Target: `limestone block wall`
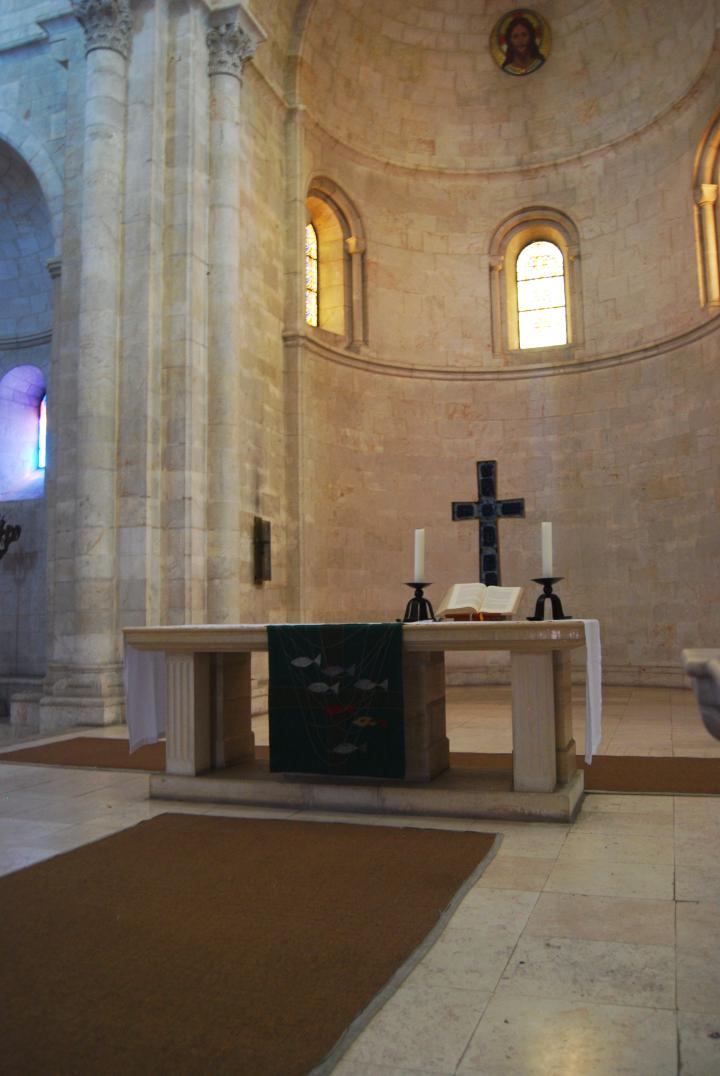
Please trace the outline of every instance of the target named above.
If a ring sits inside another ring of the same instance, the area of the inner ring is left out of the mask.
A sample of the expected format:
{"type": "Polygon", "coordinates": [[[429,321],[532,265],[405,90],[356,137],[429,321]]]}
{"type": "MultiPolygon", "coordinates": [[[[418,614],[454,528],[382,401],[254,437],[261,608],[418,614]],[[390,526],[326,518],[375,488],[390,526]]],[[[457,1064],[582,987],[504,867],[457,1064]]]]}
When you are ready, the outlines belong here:
{"type": "MultiPolygon", "coordinates": [[[[3,209],[3,235],[11,246],[2,256],[15,258],[12,281],[4,274],[0,284],[5,319],[10,314],[10,296],[15,295],[12,326],[5,321],[0,335],[13,334],[16,344],[2,354],[0,375],[13,366],[28,364],[42,371],[47,390],[50,451],[57,468],[62,436],[69,437],[72,425],[63,420],[63,397],[72,398],[75,389],[69,374],[59,380],[52,356],[60,353],[60,328],[66,321],[67,345],[72,346],[72,320],[58,302],[60,260],[54,262],[55,281],[47,271],[47,260],[68,256],[68,297],[77,299],[72,277],[73,240],[67,225],[76,196],[79,167],[75,126],[77,104],[82,110],[82,85],[77,84],[77,60],[82,59],[82,30],[65,3],[53,0],[49,3],[5,3],[0,18],[0,150],[5,194],[13,193],[3,209]],[[28,202],[16,219],[12,237],[8,231],[21,193],[28,202]]],[[[60,493],[59,513],[49,504],[48,483],[35,483],[27,495],[38,498],[0,504],[0,513],[23,526],[23,535],[0,564],[2,592],[0,607],[7,616],[0,653],[2,674],[11,678],[9,693],[19,688],[12,678],[43,677],[48,657],[47,626],[53,622],[54,572],[46,572],[48,533],[55,539],[55,528],[47,517],[62,521],[59,548],[72,549],[72,514],[63,491],[74,478],[68,469],[55,481],[60,493]]]]}
{"type": "MultiPolygon", "coordinates": [[[[137,7],[128,71],[128,109],[123,236],[123,280],[119,354],[118,626],[144,621],[204,620],[208,576],[207,553],[206,483],[212,469],[229,468],[247,497],[244,519],[243,581],[246,609],[235,611],[235,618],[250,617],[259,593],[251,584],[252,512],[258,511],[282,525],[283,453],[278,438],[283,423],[281,321],[281,232],[284,209],[283,164],[283,110],[276,91],[265,76],[246,68],[241,109],[242,247],[234,254],[242,266],[241,292],[236,300],[243,328],[235,385],[227,387],[243,401],[245,421],[237,431],[234,459],[207,459],[207,298],[208,290],[207,215],[209,93],[205,36],[208,26],[202,8],[169,12],[167,5],[147,3],[137,7]]],[[[75,77],[74,94],[68,99],[62,294],[58,391],[64,423],[54,430],[60,460],[57,473],[56,593],[67,624],[73,612],[72,549],[76,471],[73,421],[76,378],[79,217],[82,204],[83,51],[69,73],[75,77]]],[[[272,593],[282,587],[282,562],[279,542],[272,593]]]]}
{"type": "Polygon", "coordinates": [[[0,286],[2,290],[2,313],[0,317],[0,340],[10,347],[13,342],[25,342],[27,337],[48,332],[52,326],[52,307],[51,282],[45,263],[53,254],[54,243],[48,208],[39,185],[28,165],[6,144],[0,143],[0,286]]]}
{"type": "MultiPolygon", "coordinates": [[[[9,12],[5,10],[0,21],[0,381],[3,385],[0,428],[0,517],[23,528],[21,536],[0,563],[0,676],[42,676],[46,660],[46,513],[44,472],[36,470],[37,427],[33,420],[43,389],[49,386],[53,300],[52,282],[45,263],[56,254],[61,208],[59,171],[64,130],[64,96],[67,74],[62,65],[41,60],[24,44],[33,24],[14,11],[15,29],[10,33],[9,12]],[[40,71],[49,68],[45,85],[40,85],[40,71]]],[[[58,59],[65,54],[61,19],[51,21],[44,37],[52,42],[58,59]]]]}
{"type": "Polygon", "coordinates": [[[661,120],[618,144],[561,164],[497,173],[460,174],[376,166],[324,139],[321,131],[308,120],[306,131],[307,172],[330,174],[356,202],[366,229],[370,354],[384,362],[426,367],[496,367],[505,364],[493,351],[491,330],[490,243],[497,228],[510,215],[534,206],[548,206],[567,214],[578,228],[584,313],[584,345],[575,353],[578,359],[612,354],[657,341],[696,325],[703,317],[699,309],[691,184],[694,152],[716,106],[718,65],[713,63],[697,91],[661,120]]]}
{"type": "MultiPolygon", "coordinates": [[[[248,69],[243,83],[244,111],[243,150],[247,162],[242,174],[240,208],[242,244],[240,254],[241,280],[240,314],[242,327],[238,386],[244,417],[237,434],[238,467],[235,478],[242,493],[241,519],[243,536],[241,604],[237,618],[258,621],[284,618],[288,585],[284,371],[282,337],[284,322],[284,244],[286,204],[285,169],[285,107],[267,80],[259,63],[258,70],[248,69]],[[257,587],[253,582],[253,553],[250,541],[255,514],[270,520],[272,526],[273,564],[272,581],[257,587]]],[[[214,460],[210,466],[227,467],[226,461],[214,460]]],[[[257,51],[260,58],[265,45],[257,51]]]]}
{"type": "MultiPolygon", "coordinates": [[[[476,528],[449,522],[450,500],[473,497],[475,459],[498,458],[502,494],[526,497],[528,517],[503,526],[504,579],[523,582],[538,572],[540,519],[553,519],[569,609],[606,624],[606,665],[618,675],[656,680],[677,675],[681,647],[708,643],[698,632],[717,631],[714,585],[717,546],[706,488],[716,489],[715,327],[698,308],[690,183],[694,150],[716,106],[720,64],[713,50],[714,0],[680,0],[659,19],[654,5],[556,0],[545,10],[556,37],[551,61],[534,77],[512,80],[492,65],[486,39],[504,4],[426,0],[253,0],[252,9],[269,35],[244,72],[237,132],[240,241],[228,255],[239,282],[230,317],[239,345],[224,400],[213,381],[214,345],[226,326],[212,319],[212,211],[212,127],[220,98],[209,88],[206,6],[145,0],[133,4],[118,250],[117,435],[112,566],[116,585],[104,611],[117,656],[123,624],[206,620],[210,605],[222,619],[394,617],[404,608],[414,526],[425,526],[436,601],[446,584],[476,574],[476,528]],[[493,232],[508,215],[539,204],[569,215],[579,232],[585,337],[569,366],[526,369],[492,348],[489,248],[493,232]],[[364,226],[369,343],[352,354],[303,338],[300,247],[308,182],[319,173],[338,183],[358,210],[364,226]],[[273,524],[273,582],[260,588],[252,582],[252,521],[257,513],[273,524]],[[237,543],[222,535],[221,513],[231,519],[237,543]]],[[[42,542],[49,537],[48,635],[59,682],[67,683],[79,620],[78,489],[82,487],[78,437],[81,264],[86,63],[82,30],[62,0],[9,1],[0,13],[0,178],[14,184],[20,159],[36,179],[43,240],[24,252],[34,273],[27,304],[0,310],[0,335],[54,331],[41,358],[50,386],[52,467],[47,500],[22,504],[24,549],[37,560],[0,565],[3,609],[22,597],[22,630],[0,641],[0,670],[42,672],[41,617],[34,604],[44,588],[42,542]],[[40,267],[50,255],[62,255],[62,277],[51,287],[40,267]]]]}
{"type": "Polygon", "coordinates": [[[58,253],[63,206],[63,176],[67,118],[67,101],[70,61],[76,43],[81,37],[80,28],[63,0],[31,0],[27,3],[16,0],[7,0],[0,12],[0,141],[6,142],[33,172],[41,187],[49,212],[58,253]]]}
{"type": "Polygon", "coordinates": [[[250,6],[252,11],[267,34],[266,40],[258,51],[253,61],[253,66],[266,82],[282,97],[286,81],[289,55],[294,56],[297,47],[298,31],[297,24],[298,14],[308,7],[307,0],[263,0],[254,0],[250,6]]]}
{"type": "MultiPolygon", "coordinates": [[[[414,527],[428,530],[428,573],[436,602],[450,583],[477,578],[477,525],[450,522],[450,501],[475,498],[475,460],[498,459],[501,496],[525,496],[527,519],[501,523],[504,582],[526,584],[540,569],[540,521],[555,523],[556,565],[569,611],[603,623],[606,676],[620,682],[681,683],[680,650],[717,636],[717,402],[713,355],[719,341],[713,312],[699,309],[691,182],[695,150],[716,108],[720,70],[714,50],[714,3],[676,6],[659,25],[648,4],[621,13],[616,5],[557,2],[544,13],[556,31],[553,56],[536,77],[512,80],[492,68],[484,43],[502,5],[441,12],[437,4],[356,4],[347,0],[326,20],[317,4],[308,21],[300,57],[301,153],[298,199],[314,174],[329,175],[354,202],[365,226],[369,341],[358,358],[305,329],[300,358],[298,459],[302,482],[300,536],[303,612],[309,619],[400,616],[407,597],[414,527]],[[579,234],[584,337],[569,359],[502,354],[493,344],[490,243],[496,230],[509,216],[537,205],[567,214],[579,234]],[[657,61],[671,46],[676,63],[668,80],[658,78],[657,61]],[[641,58],[638,46],[655,40],[652,62],[641,58]],[[325,62],[329,52],[344,59],[336,66],[325,62]]],[[[453,661],[456,678],[502,675],[497,661],[473,662],[463,657],[453,661]]],[[[520,614],[531,612],[533,583],[520,614]]]]}
{"type": "MultiPolygon", "coordinates": [[[[0,502],[0,517],[4,517],[7,523],[18,524],[23,528],[20,538],[12,544],[0,563],[0,672],[0,678],[40,676],[45,672],[46,648],[46,596],[45,591],[46,511],[44,499],[0,502]]],[[[0,682],[0,697],[4,695],[0,682]]]]}
{"type": "MultiPolygon", "coordinates": [[[[229,474],[235,488],[240,541],[235,544],[240,596],[220,612],[226,620],[282,619],[285,608],[285,478],[282,328],[285,191],[283,72],[295,5],[288,0],[259,12],[271,35],[264,56],[246,66],[237,125],[239,188],[231,193],[241,211],[241,235],[228,256],[239,271],[239,285],[231,303],[238,344],[224,396],[234,400],[239,415],[224,451],[212,453],[209,430],[218,413],[209,407],[209,293],[217,281],[210,279],[209,232],[210,135],[215,104],[208,71],[208,6],[147,0],[132,5],[132,38],[126,69],[119,53],[101,49],[85,56],[83,30],[65,4],[51,0],[40,5],[11,4],[0,13],[0,141],[37,176],[47,210],[50,249],[36,249],[37,258],[62,255],[62,272],[33,290],[36,307],[42,306],[53,341],[45,345],[45,369],[50,386],[52,463],[48,494],[49,569],[47,594],[50,671],[45,685],[48,728],[56,708],[65,724],[77,710],[68,693],[68,671],[89,670],[81,690],[97,707],[84,707],[88,720],[106,720],[114,714],[121,628],[124,624],[206,620],[211,583],[223,594],[208,553],[217,531],[207,491],[217,473],[229,474]],[[78,433],[93,393],[81,371],[92,363],[80,329],[94,326],[88,315],[88,261],[101,261],[107,234],[100,229],[93,244],[86,173],[94,139],[86,139],[86,72],[92,65],[98,86],[112,78],[113,106],[96,117],[113,124],[113,145],[123,140],[122,168],[109,167],[108,181],[120,192],[111,202],[121,224],[97,280],[109,270],[113,280],[94,324],[117,325],[117,350],[104,340],[101,356],[116,389],[116,417],[96,416],[93,429],[106,447],[114,437],[112,474],[101,463],[103,511],[118,521],[91,542],[78,541],[81,517],[93,500],[93,482],[83,461],[88,441],[78,433]],[[253,585],[252,536],[255,513],[273,522],[273,581],[260,588],[253,585]],[[96,567],[89,562],[101,547],[103,580],[114,572],[114,586],[98,603],[88,602],[96,567]],[[95,633],[110,672],[88,657],[86,624],[97,612],[105,626],[95,633]]],[[[9,636],[0,646],[0,664],[16,644],[9,636]]]]}
{"type": "Polygon", "coordinates": [[[229,163],[212,156],[212,128],[222,108],[231,117],[234,80],[212,84],[208,75],[206,14],[200,7],[183,9],[148,3],[135,23],[128,82],[128,138],[125,223],[125,289],[122,313],[119,501],[119,624],[282,618],[287,573],[284,565],[283,328],[284,120],[276,37],[289,34],[290,14],[273,6],[257,13],[268,30],[277,31],[244,68],[237,118],[226,131],[237,148],[231,165],[239,190],[213,189],[213,170],[229,163]],[[273,581],[260,588],[253,584],[252,538],[255,513],[273,522],[273,581]],[[235,248],[213,233],[209,217],[233,204],[237,206],[241,228],[235,248]],[[219,382],[217,340],[227,353],[228,370],[219,382]],[[236,272],[236,293],[228,296],[223,265],[236,272]],[[217,491],[230,490],[225,504],[217,491]]]}
{"type": "Polygon", "coordinates": [[[471,0],[440,4],[433,0],[319,0],[309,8],[301,50],[300,84],[303,101],[332,139],[385,163],[425,170],[496,171],[565,160],[643,129],[684,95],[698,78],[712,50],[715,28],[715,0],[684,0],[662,7],[642,2],[621,6],[611,0],[557,0],[543,5],[541,13],[551,26],[553,45],[547,64],[530,78],[513,78],[498,69],[487,45],[495,22],[511,8],[502,0],[489,0],[481,6],[471,0]]]}
{"type": "MultiPolygon", "coordinates": [[[[716,392],[712,389],[719,335],[715,329],[702,339],[642,361],[558,376],[473,382],[387,377],[305,353],[304,397],[315,402],[304,418],[303,563],[308,619],[393,618],[402,615],[412,563],[413,528],[427,528],[427,575],[434,583],[430,595],[437,603],[450,583],[477,579],[477,524],[451,522],[450,501],[475,498],[475,460],[498,459],[500,496],[525,496],[527,518],[500,524],[503,582],[528,587],[520,615],[531,613],[536,587],[530,580],[540,573],[540,521],[553,520],[556,568],[567,609],[575,616],[601,619],[607,678],[621,682],[680,683],[680,650],[706,644],[720,632],[720,585],[715,567],[720,550],[717,522],[717,470],[720,459],[716,392]],[[333,433],[332,415],[343,427],[342,435],[333,433]]],[[[453,664],[466,669],[474,663],[463,660],[453,664]]]]}

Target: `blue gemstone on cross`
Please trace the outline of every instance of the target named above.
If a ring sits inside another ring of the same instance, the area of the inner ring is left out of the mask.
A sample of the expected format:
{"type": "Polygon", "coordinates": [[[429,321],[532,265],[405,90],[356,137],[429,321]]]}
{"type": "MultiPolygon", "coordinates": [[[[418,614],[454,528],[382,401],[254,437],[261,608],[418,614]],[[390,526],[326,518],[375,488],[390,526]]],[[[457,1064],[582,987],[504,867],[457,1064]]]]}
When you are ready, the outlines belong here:
{"type": "Polygon", "coordinates": [[[524,498],[514,499],[498,500],[496,496],[497,470],[497,461],[478,461],[476,465],[477,471],[478,498],[477,502],[452,502],[452,521],[475,519],[479,520],[479,571],[480,581],[487,585],[500,585],[501,580],[498,523],[499,518],[516,517],[524,517],[525,511],[524,498]]]}

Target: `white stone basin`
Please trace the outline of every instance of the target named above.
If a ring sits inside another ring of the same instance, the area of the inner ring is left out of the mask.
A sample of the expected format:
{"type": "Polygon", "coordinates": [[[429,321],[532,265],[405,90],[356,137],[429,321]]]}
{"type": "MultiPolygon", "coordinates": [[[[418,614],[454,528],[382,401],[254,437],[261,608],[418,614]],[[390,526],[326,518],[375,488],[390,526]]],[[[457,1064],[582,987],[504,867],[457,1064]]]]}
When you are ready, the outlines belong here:
{"type": "Polygon", "coordinates": [[[690,676],[697,699],[703,723],[710,734],[720,741],[720,649],[694,649],[683,651],[683,659],[686,673],[690,676]]]}

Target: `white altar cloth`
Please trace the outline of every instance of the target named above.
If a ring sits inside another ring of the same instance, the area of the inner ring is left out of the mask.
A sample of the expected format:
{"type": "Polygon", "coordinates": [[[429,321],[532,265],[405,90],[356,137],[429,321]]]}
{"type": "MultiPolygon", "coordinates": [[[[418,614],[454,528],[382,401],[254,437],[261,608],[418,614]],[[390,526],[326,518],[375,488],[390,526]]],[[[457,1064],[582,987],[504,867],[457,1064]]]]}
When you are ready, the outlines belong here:
{"type": "Polygon", "coordinates": [[[586,645],[586,716],[585,739],[585,763],[590,764],[602,738],[602,699],[601,676],[601,646],[598,620],[584,620],[586,645]]]}
{"type": "Polygon", "coordinates": [[[141,746],[155,742],[166,734],[166,710],[165,651],[142,651],[126,643],[124,649],[124,679],[126,703],[126,720],[128,728],[131,753],[141,746]]]}

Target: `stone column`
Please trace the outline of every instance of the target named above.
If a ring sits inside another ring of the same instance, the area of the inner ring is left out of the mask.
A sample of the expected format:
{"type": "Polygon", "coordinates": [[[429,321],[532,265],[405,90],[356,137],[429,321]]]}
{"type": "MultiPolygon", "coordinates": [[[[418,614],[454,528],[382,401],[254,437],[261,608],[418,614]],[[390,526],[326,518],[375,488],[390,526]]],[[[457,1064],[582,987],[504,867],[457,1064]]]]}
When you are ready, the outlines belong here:
{"type": "Polygon", "coordinates": [[[127,66],[132,24],[129,0],[76,0],[73,11],[85,30],[86,58],[82,204],[80,229],[76,439],[76,475],[73,601],[62,669],[55,669],[54,684],[45,684],[51,695],[43,700],[42,727],[77,723],[104,724],[119,720],[122,713],[121,655],[116,612],[116,544],[117,366],[121,268],[121,214],[125,149],[127,66]]]}
{"type": "Polygon", "coordinates": [[[365,312],[363,262],[365,247],[364,241],[356,236],[349,236],[345,242],[346,249],[350,257],[351,273],[351,330],[349,343],[352,348],[360,348],[365,341],[364,310],[365,312]]]}
{"type": "Polygon", "coordinates": [[[46,590],[46,623],[52,631],[55,619],[56,532],[57,494],[55,478],[57,471],[59,425],[55,420],[58,397],[60,361],[60,301],[62,266],[61,258],[54,258],[46,261],[46,267],[53,283],[53,325],[51,351],[50,372],[47,388],[48,406],[47,412],[48,420],[47,451],[45,479],[45,493],[47,512],[47,567],[46,590]]]}
{"type": "Polygon", "coordinates": [[[248,442],[242,431],[245,412],[241,395],[241,337],[243,302],[240,262],[243,241],[240,214],[240,199],[244,162],[241,144],[241,93],[244,64],[251,58],[264,35],[240,7],[232,7],[213,13],[207,36],[210,86],[210,120],[208,351],[208,619],[210,623],[237,622],[241,617],[242,564],[247,562],[252,535],[241,530],[241,511],[243,496],[239,450],[248,442]]]}

